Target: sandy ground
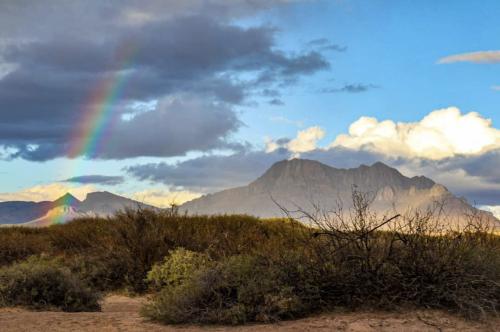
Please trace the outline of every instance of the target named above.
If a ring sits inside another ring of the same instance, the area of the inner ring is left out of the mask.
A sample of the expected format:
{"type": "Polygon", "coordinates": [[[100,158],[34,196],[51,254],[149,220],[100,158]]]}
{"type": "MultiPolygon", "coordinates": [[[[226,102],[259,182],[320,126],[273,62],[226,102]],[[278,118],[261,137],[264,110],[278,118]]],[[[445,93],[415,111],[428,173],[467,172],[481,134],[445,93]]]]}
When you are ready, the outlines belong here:
{"type": "Polygon", "coordinates": [[[167,331],[189,332],[196,331],[228,331],[241,332],[274,331],[298,332],[307,331],[354,331],[358,332],[373,331],[412,331],[416,332],[433,331],[500,331],[500,319],[492,320],[482,323],[466,321],[439,311],[414,311],[402,313],[370,312],[342,313],[334,313],[300,320],[281,322],[277,324],[263,324],[235,327],[222,327],[212,326],[208,327],[190,326],[175,327],[158,325],[145,321],[138,313],[144,298],[129,298],[124,296],[112,295],[105,299],[102,312],[90,313],[37,312],[16,308],[0,309],[0,331],[4,332],[13,331],[41,331],[45,332],[70,331],[167,331]]]}

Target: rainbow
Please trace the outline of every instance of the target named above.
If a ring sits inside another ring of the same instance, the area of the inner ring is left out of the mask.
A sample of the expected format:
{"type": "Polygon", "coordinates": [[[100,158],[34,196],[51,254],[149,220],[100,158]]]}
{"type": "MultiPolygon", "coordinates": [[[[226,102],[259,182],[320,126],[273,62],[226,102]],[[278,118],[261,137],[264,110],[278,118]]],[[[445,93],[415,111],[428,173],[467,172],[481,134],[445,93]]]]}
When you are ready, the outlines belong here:
{"type": "Polygon", "coordinates": [[[115,70],[104,79],[93,89],[84,105],[82,112],[82,116],[78,123],[79,125],[73,134],[70,139],[70,146],[67,155],[72,159],[82,155],[91,158],[98,156],[99,151],[99,144],[103,142],[103,137],[113,124],[119,119],[114,112],[116,104],[123,92],[128,77],[129,72],[127,68],[131,62],[136,52],[136,47],[126,44],[119,48],[115,57],[117,65],[115,70]]]}
{"type": "MultiPolygon", "coordinates": [[[[83,105],[81,112],[81,116],[76,125],[76,129],[70,134],[68,147],[66,155],[71,159],[75,159],[79,157],[93,158],[98,156],[102,145],[106,139],[106,135],[110,132],[112,128],[119,119],[120,114],[116,114],[116,109],[117,103],[122,95],[126,86],[127,80],[130,76],[130,72],[129,68],[134,56],[137,52],[137,47],[130,43],[120,45],[115,55],[115,64],[108,74],[92,89],[83,105]]],[[[70,202],[63,201],[60,208],[55,209],[38,223],[42,226],[46,226],[65,223],[72,212],[69,208],[71,206],[70,202]]],[[[77,173],[79,168],[77,161],[71,161],[71,166],[65,172],[66,177],[70,177],[77,173]]]]}

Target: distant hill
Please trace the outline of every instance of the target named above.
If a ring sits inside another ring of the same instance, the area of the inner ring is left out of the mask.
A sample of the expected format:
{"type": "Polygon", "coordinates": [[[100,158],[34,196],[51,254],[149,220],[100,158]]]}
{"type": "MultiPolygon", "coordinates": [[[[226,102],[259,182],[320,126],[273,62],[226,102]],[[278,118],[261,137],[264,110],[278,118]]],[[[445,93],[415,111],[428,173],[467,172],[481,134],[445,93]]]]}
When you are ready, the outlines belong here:
{"type": "MultiPolygon", "coordinates": [[[[473,208],[463,200],[456,197],[443,186],[423,176],[418,176],[410,178],[403,175],[397,170],[379,162],[370,166],[362,165],[358,168],[346,169],[338,169],[312,160],[294,159],[277,162],[260,177],[246,186],[226,190],[216,193],[206,195],[181,205],[181,211],[187,211],[194,214],[248,214],[263,217],[283,216],[282,210],[274,202],[290,210],[303,209],[311,213],[314,204],[325,210],[337,209],[339,200],[345,209],[350,208],[352,203],[351,197],[354,186],[359,191],[366,193],[373,198],[372,208],[376,211],[385,211],[393,209],[402,212],[410,208],[415,209],[425,209],[437,201],[445,201],[445,212],[451,216],[458,216],[473,208]]],[[[483,212],[487,218],[494,219],[491,214],[483,212]]]]}
{"type": "Polygon", "coordinates": [[[64,223],[77,217],[88,215],[107,216],[125,208],[134,208],[143,207],[154,208],[154,207],[108,192],[94,192],[88,194],[84,200],[80,201],[72,195],[68,193],[52,202],[48,201],[40,202],[24,202],[20,201],[0,202],[0,224],[31,226],[45,226],[58,223],[64,223]]]}

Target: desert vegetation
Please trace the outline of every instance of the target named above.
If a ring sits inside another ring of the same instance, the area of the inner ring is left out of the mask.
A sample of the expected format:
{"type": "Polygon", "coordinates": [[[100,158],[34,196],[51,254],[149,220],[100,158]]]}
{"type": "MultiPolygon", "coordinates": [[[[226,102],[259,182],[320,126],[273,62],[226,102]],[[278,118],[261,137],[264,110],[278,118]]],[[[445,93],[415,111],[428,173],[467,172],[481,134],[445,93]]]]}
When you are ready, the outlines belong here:
{"type": "Polygon", "coordinates": [[[142,314],[149,319],[169,324],[192,323],[240,324],[250,322],[265,322],[295,318],[339,308],[354,310],[362,308],[394,309],[403,307],[444,309],[472,319],[484,318],[496,314],[500,306],[500,238],[482,224],[478,217],[471,215],[468,225],[460,231],[444,226],[438,209],[410,212],[404,215],[378,215],[370,211],[370,201],[363,193],[353,192],[353,209],[312,213],[299,210],[285,218],[264,220],[242,215],[212,216],[190,216],[179,214],[174,210],[126,210],[108,218],[81,218],[70,223],[41,229],[0,228],[0,306],[20,305],[37,309],[52,308],[69,311],[98,310],[100,294],[114,291],[125,291],[136,294],[148,294],[150,301],[143,307],[142,314]]]}

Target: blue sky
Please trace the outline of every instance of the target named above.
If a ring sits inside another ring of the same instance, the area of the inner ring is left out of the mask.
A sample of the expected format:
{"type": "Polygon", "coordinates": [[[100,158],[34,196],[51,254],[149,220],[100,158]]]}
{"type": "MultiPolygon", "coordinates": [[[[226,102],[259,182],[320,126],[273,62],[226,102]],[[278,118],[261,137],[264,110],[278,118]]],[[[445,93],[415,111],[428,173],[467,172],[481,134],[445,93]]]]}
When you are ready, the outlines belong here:
{"type": "MultiPolygon", "coordinates": [[[[500,33],[500,27],[497,23],[500,5],[493,1],[486,1],[477,6],[468,1],[439,2],[431,1],[330,1],[317,4],[303,3],[275,19],[282,28],[282,43],[292,48],[311,39],[325,37],[348,48],[344,53],[331,52],[328,57],[332,63],[332,70],[316,75],[286,97],[286,107],[265,107],[263,111],[247,114],[249,123],[266,117],[269,113],[286,115],[290,118],[303,122],[307,125],[322,124],[332,136],[345,131],[351,122],[364,115],[399,121],[417,121],[434,109],[456,105],[465,112],[475,111],[493,120],[495,124],[500,122],[500,112],[497,105],[500,101],[500,93],[490,88],[498,83],[498,64],[487,64],[481,65],[466,63],[438,65],[437,60],[446,55],[499,48],[496,38],[500,33]],[[330,86],[341,86],[346,83],[374,84],[380,88],[357,94],[319,94],[315,91],[330,86]]],[[[261,132],[269,132],[268,126],[259,128],[261,132]]],[[[293,128],[288,128],[287,135],[292,135],[293,128]]],[[[254,132],[249,129],[248,136],[254,132]]]]}
{"type": "MultiPolygon", "coordinates": [[[[438,64],[439,60],[448,56],[500,49],[498,42],[500,5],[497,1],[333,1],[281,1],[257,2],[190,1],[183,4],[178,1],[148,2],[144,6],[132,1],[111,2],[114,18],[103,24],[101,13],[110,8],[101,8],[98,2],[88,2],[87,17],[72,17],[57,6],[10,5],[10,17],[4,17],[1,37],[4,63],[18,62],[17,69],[42,63],[43,46],[68,37],[54,33],[73,19],[70,27],[88,34],[82,45],[99,32],[111,35],[109,45],[131,31],[139,41],[151,39],[144,31],[151,26],[157,46],[162,43],[160,29],[175,28],[186,34],[167,45],[171,48],[182,47],[199,37],[201,41],[215,36],[194,36],[190,30],[199,21],[217,22],[217,34],[228,27],[247,29],[263,27],[272,30],[272,44],[256,56],[257,66],[243,56],[215,66],[210,76],[201,70],[196,79],[182,77],[190,92],[155,87],[150,88],[147,79],[132,87],[142,92],[130,99],[147,102],[174,98],[182,102],[193,99],[213,100],[217,107],[225,105],[220,114],[233,118],[232,127],[199,129],[217,133],[210,147],[193,145],[168,153],[161,146],[172,146],[183,140],[182,135],[163,137],[161,132],[170,132],[175,125],[158,123],[157,134],[145,146],[153,144],[160,147],[147,155],[128,151],[117,160],[113,150],[106,157],[69,159],[58,150],[42,156],[5,153],[0,163],[0,191],[8,198],[16,197],[16,193],[37,185],[46,186],[74,176],[89,175],[123,176],[126,180],[122,184],[110,186],[100,183],[84,183],[98,189],[107,189],[133,197],[135,193],[155,189],[158,197],[176,191],[203,192],[217,190],[218,186],[178,186],[176,182],[160,181],[152,175],[129,172],[128,167],[140,165],[167,165],[165,179],[174,170],[184,162],[197,161],[204,156],[220,156],[263,152],[269,142],[285,138],[292,141],[299,131],[318,126],[324,133],[313,141],[314,149],[327,149],[338,135],[348,133],[349,126],[363,116],[406,123],[417,123],[433,111],[454,106],[464,115],[476,111],[481,119],[492,119],[488,128],[493,143],[472,152],[455,151],[435,158],[407,152],[400,155],[385,150],[383,160],[410,173],[418,173],[442,180],[453,190],[472,199],[489,195],[484,204],[497,205],[500,176],[469,172],[453,158],[468,159],[472,163],[488,154],[490,162],[498,162],[500,114],[500,92],[491,88],[499,84],[500,58],[482,63],[469,61],[438,64]],[[240,88],[247,97],[237,101],[225,99],[202,85],[196,88],[196,80],[231,80],[236,85],[255,76],[260,64],[274,77],[269,85],[248,84],[240,88]],[[442,175],[445,170],[468,176],[469,181],[461,186],[442,175]],[[9,40],[36,40],[41,44],[9,52],[13,47],[9,40]],[[297,57],[315,52],[327,66],[316,63],[301,63],[297,57]],[[41,32],[33,25],[26,24],[26,18],[36,13],[43,15],[41,32]],[[277,96],[262,95],[262,89],[273,90],[277,96]],[[244,62],[245,70],[233,66],[234,61],[244,62]],[[270,105],[269,98],[279,99],[280,105],[270,105]],[[276,74],[297,69],[292,76],[276,74]],[[354,86],[364,91],[352,92],[354,86]],[[176,20],[188,16],[190,21],[176,20]],[[221,136],[226,143],[219,145],[221,136]]],[[[14,118],[11,113],[26,106],[8,94],[0,94],[0,124],[12,132],[33,118],[14,118]]],[[[0,137],[0,145],[15,151],[24,149],[27,143],[43,146],[47,140],[36,135],[26,139],[13,136],[0,137]]],[[[72,72],[80,63],[69,61],[71,47],[62,42],[63,73],[72,72]]],[[[176,63],[165,61],[153,68],[171,78],[176,63]]],[[[153,50],[139,47],[138,52],[148,61],[155,61],[153,50]]],[[[142,128],[124,129],[114,135],[140,135],[142,128]]],[[[382,153],[377,147],[367,148],[351,142],[359,152],[382,153]]],[[[0,88],[7,89],[14,85],[7,76],[0,80],[0,88]]],[[[65,145],[55,133],[49,149],[65,145]]],[[[184,125],[208,123],[201,115],[184,125]]],[[[140,73],[149,64],[145,62],[131,69],[140,73]]],[[[173,103],[166,107],[168,112],[180,112],[173,103]]],[[[356,166],[365,159],[359,157],[346,166],[356,166]]],[[[234,52],[247,47],[235,41],[234,52]]],[[[193,58],[193,66],[210,60],[193,58]]],[[[77,124],[70,121],[61,124],[70,129],[77,124]]],[[[334,166],[344,166],[343,162],[329,159],[334,166]]],[[[231,44],[232,40],[214,40],[218,43],[231,44]]],[[[51,112],[50,107],[36,113],[51,112]]],[[[102,53],[88,55],[98,58],[102,53]]],[[[84,184],[74,182],[73,188],[84,184]]],[[[304,148],[303,153],[312,152],[304,148]]]]}

